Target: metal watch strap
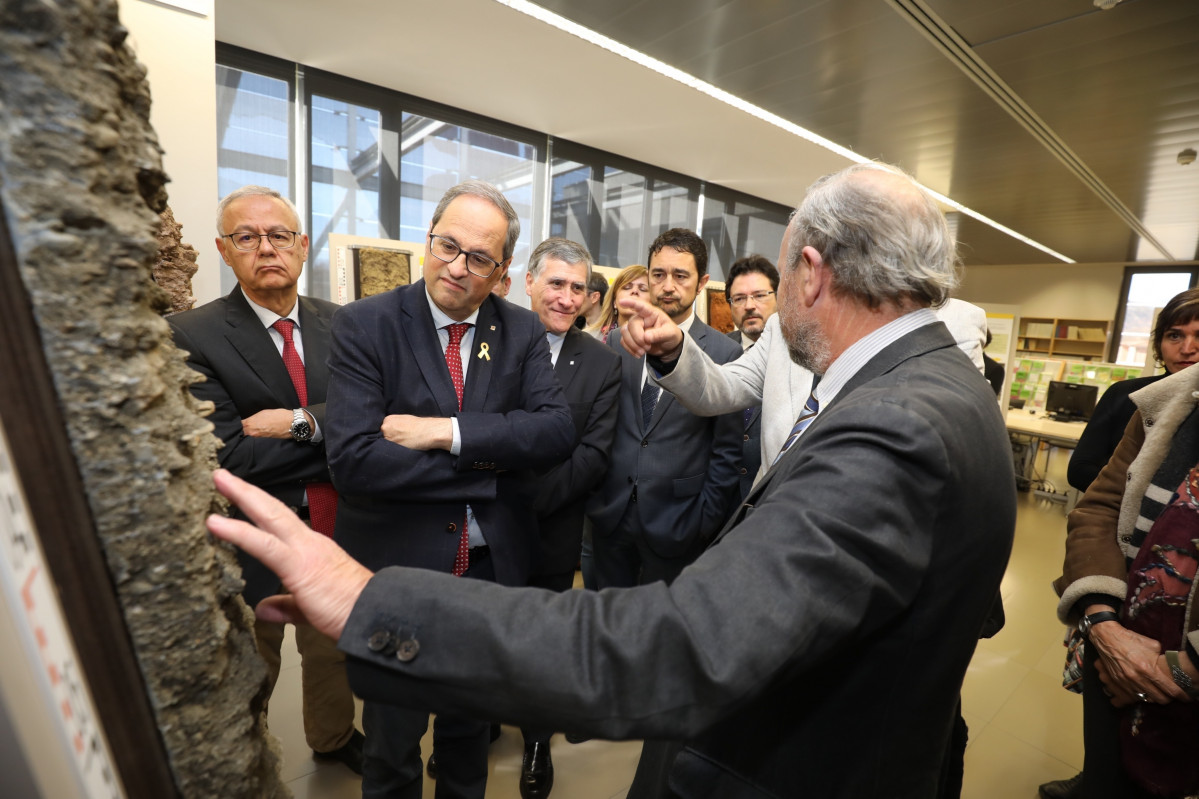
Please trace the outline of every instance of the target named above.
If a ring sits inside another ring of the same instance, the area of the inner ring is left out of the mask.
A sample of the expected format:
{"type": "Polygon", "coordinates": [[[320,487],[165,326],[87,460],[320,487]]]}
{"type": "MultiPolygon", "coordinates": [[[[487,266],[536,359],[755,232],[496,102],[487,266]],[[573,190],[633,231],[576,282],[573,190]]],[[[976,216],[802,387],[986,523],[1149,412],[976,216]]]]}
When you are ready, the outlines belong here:
{"type": "Polygon", "coordinates": [[[1184,690],[1187,694],[1193,698],[1199,695],[1199,691],[1194,686],[1192,679],[1182,668],[1179,659],[1179,652],[1175,650],[1166,650],[1165,657],[1173,679],[1176,685],[1184,690]]]}

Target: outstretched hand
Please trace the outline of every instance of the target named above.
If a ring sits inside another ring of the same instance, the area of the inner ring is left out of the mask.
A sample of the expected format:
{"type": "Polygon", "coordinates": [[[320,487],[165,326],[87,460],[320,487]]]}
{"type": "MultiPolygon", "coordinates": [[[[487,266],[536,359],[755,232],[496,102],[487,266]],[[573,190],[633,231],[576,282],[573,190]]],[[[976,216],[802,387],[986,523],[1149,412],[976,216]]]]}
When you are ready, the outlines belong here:
{"type": "Polygon", "coordinates": [[[329,538],[310,529],[280,501],[223,469],[217,469],[213,477],[217,490],[253,520],[254,524],[217,515],[208,516],[207,527],[214,536],[237,546],[273,570],[289,593],[266,598],[256,607],[256,615],[265,621],[309,624],[334,640],[339,638],[354,605],[373,574],[347,554],[329,538]]]}
{"type": "Polygon", "coordinates": [[[633,311],[633,315],[622,329],[621,342],[625,349],[634,356],[639,358],[646,354],[666,360],[674,360],[681,351],[683,342],[683,332],[664,311],[639,299],[633,298],[618,299],[618,305],[624,309],[633,311]]]}

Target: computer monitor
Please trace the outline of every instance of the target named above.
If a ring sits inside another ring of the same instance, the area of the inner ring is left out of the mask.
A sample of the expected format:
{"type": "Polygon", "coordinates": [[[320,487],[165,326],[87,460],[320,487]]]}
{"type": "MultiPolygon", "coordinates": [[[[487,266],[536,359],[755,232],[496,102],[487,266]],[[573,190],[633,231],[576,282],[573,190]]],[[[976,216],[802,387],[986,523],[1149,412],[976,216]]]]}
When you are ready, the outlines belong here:
{"type": "Polygon", "coordinates": [[[1090,419],[1096,404],[1098,393],[1098,386],[1058,381],[1050,381],[1046,397],[1046,410],[1052,419],[1063,421],[1085,421],[1090,419]]]}

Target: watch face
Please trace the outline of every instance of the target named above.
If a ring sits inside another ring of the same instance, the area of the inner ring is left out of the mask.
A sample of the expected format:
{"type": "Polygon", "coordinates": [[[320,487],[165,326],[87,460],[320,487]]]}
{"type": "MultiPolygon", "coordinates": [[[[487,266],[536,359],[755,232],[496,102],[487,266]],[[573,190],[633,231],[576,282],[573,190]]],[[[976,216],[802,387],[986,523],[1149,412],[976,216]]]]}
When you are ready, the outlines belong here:
{"type": "Polygon", "coordinates": [[[291,432],[294,439],[303,441],[309,439],[312,434],[311,427],[306,420],[298,420],[292,423],[291,432]]]}

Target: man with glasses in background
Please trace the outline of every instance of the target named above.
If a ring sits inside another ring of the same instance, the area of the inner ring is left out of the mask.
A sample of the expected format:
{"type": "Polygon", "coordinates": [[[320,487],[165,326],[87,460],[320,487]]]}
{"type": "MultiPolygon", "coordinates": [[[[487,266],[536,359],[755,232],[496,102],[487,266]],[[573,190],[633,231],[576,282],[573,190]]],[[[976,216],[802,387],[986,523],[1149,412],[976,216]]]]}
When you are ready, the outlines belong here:
{"type": "MultiPolygon", "coordinates": [[[[228,296],[168,318],[176,344],[188,353],[188,365],[207,379],[190,387],[195,398],[214,403],[209,419],[225,445],[217,452],[220,465],[270,493],[297,512],[317,531],[332,536],[337,497],[330,483],[323,429],[328,370],[329,326],[336,304],[298,295],[298,282],[310,246],[293,205],[273,189],[247,185],[227,195],[217,207],[217,248],[239,282],[228,296]]],[[[318,759],[337,760],[361,775],[363,736],[353,726],[355,708],[344,667],[344,657],[329,639],[305,624],[296,626],[296,645],[301,655],[302,707],[306,741],[318,759]]],[[[255,640],[268,670],[267,697],[272,693],[280,671],[284,624],[255,621],[255,640]]],[[[251,607],[280,589],[279,579],[257,561],[238,550],[244,580],[243,597],[251,607]]]]}
{"type": "MultiPolygon", "coordinates": [[[[773,264],[764,256],[755,254],[735,260],[728,273],[725,289],[726,299],[729,303],[733,321],[737,329],[728,335],[747,352],[757,342],[765,328],[767,320],[776,313],[776,294],[779,283],[779,275],[773,264]]],[[[762,458],[760,450],[762,408],[759,404],[743,410],[742,461],[740,467],[740,500],[747,496],[760,469],[762,458]]]]}
{"type": "Polygon", "coordinates": [[[736,328],[729,336],[746,351],[760,338],[768,319],[776,312],[776,294],[779,283],[779,275],[773,264],[764,256],[756,254],[737,259],[728,272],[725,290],[726,299],[730,305],[731,315],[736,328]]]}
{"type": "MultiPolygon", "coordinates": [[[[495,186],[474,180],[452,187],[437,204],[426,239],[422,281],[346,305],[334,318],[326,431],[332,476],[341,496],[336,540],[357,559],[376,568],[404,565],[509,585],[526,585],[536,532],[527,474],[566,460],[575,444],[575,427],[551,364],[545,330],[536,314],[495,297],[490,291],[506,276],[520,230],[515,211],[495,186]]],[[[421,739],[428,726],[428,713],[368,701],[364,704],[365,754],[363,796],[417,799],[422,795],[421,739]]],[[[487,775],[488,721],[439,715],[433,728],[438,797],[484,798],[487,775]]],[[[396,639],[379,639],[376,646],[403,661],[418,655],[396,639]]]]}

